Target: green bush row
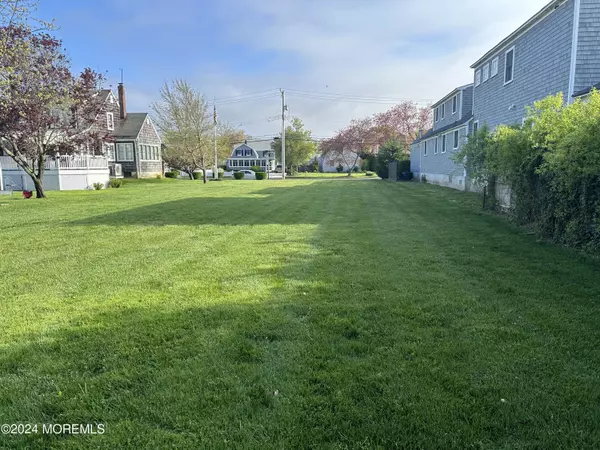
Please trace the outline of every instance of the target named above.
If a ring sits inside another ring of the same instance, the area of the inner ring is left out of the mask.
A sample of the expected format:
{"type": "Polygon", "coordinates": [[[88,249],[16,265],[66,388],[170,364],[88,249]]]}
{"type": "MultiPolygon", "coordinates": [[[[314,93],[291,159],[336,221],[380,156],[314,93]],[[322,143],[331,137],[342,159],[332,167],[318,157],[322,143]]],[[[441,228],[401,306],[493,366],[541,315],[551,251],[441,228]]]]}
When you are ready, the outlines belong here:
{"type": "Polygon", "coordinates": [[[524,125],[500,126],[492,133],[484,126],[453,156],[456,162],[464,162],[473,182],[485,189],[491,197],[490,208],[498,208],[496,191],[500,183],[508,185],[511,191],[511,202],[510,211],[518,222],[532,227],[542,236],[562,244],[595,252],[600,252],[600,92],[593,91],[588,99],[567,105],[561,93],[539,101],[530,107],[524,125]]]}

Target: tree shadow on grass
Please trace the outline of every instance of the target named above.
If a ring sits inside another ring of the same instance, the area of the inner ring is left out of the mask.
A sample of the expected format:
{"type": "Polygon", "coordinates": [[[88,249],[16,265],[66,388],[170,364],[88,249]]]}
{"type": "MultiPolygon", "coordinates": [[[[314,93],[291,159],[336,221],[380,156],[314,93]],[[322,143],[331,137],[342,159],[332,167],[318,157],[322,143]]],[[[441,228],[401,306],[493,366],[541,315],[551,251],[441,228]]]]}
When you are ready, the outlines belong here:
{"type": "MultiPolygon", "coordinates": [[[[325,212],[329,201],[325,194],[327,190],[311,184],[303,186],[271,188],[251,192],[239,197],[192,197],[184,199],[153,204],[92,217],[71,222],[71,225],[109,225],[113,226],[134,225],[156,226],[177,225],[191,226],[198,225],[226,225],[230,226],[274,224],[314,224],[319,222],[319,218],[309,213],[318,210],[325,212]]],[[[332,183],[330,189],[343,191],[344,187],[340,184],[332,183]]]]}

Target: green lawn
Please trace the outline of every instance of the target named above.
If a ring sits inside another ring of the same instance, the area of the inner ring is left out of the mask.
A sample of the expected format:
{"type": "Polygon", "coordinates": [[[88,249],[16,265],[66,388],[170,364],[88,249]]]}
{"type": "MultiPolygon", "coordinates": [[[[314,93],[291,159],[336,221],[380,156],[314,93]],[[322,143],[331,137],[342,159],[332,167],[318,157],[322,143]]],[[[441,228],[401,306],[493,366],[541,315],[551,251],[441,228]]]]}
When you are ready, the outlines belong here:
{"type": "Polygon", "coordinates": [[[501,217],[481,213],[477,196],[420,184],[354,181],[304,180],[208,183],[169,180],[126,184],[121,190],[51,193],[48,201],[0,199],[0,247],[0,423],[105,423],[106,431],[102,436],[0,436],[0,448],[212,449],[221,448],[281,449],[500,448],[506,449],[597,448],[600,437],[600,262],[571,251],[541,242],[501,217]]]}
{"type": "MultiPolygon", "coordinates": [[[[314,178],[321,179],[331,179],[348,178],[348,172],[343,173],[333,172],[324,173],[316,172],[304,172],[302,173],[298,173],[292,176],[288,175],[288,178],[300,178],[305,179],[303,178],[316,179],[314,178]]],[[[350,178],[361,178],[366,177],[366,173],[352,173],[350,178]]]]}

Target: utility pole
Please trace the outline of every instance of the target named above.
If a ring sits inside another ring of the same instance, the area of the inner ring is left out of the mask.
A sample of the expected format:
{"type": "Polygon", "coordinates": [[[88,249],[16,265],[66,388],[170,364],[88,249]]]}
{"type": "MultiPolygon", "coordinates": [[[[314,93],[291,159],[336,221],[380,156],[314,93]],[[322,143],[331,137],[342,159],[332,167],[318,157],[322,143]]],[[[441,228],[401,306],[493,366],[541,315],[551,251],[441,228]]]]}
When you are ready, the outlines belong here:
{"type": "Polygon", "coordinates": [[[286,175],[286,164],[285,153],[286,145],[285,147],[286,142],[285,135],[285,112],[287,108],[285,104],[285,94],[284,90],[281,90],[282,102],[282,149],[281,153],[282,157],[282,176],[285,181],[286,175]]]}
{"type": "Polygon", "coordinates": [[[216,98],[214,101],[214,115],[213,113],[214,121],[214,157],[213,174],[213,178],[214,180],[218,180],[218,163],[217,140],[217,121],[216,102],[216,98]]]}

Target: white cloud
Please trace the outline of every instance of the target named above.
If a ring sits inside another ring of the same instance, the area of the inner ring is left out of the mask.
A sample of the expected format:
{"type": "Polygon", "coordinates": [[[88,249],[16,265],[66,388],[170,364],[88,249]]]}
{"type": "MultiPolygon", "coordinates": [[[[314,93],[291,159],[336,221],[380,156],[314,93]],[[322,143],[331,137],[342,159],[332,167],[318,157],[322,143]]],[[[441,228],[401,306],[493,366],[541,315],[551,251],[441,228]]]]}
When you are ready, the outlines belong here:
{"type": "MultiPolygon", "coordinates": [[[[218,66],[202,70],[192,79],[208,95],[226,96],[281,87],[290,89],[392,98],[438,99],[455,87],[471,82],[473,76],[469,66],[489,49],[543,7],[549,0],[461,0],[452,2],[447,0],[321,0],[221,0],[218,15],[225,20],[227,35],[231,44],[242,45],[254,52],[275,54],[281,70],[271,66],[261,71],[261,60],[254,60],[251,75],[218,66]]],[[[328,136],[351,120],[387,109],[392,105],[347,103],[303,99],[290,95],[288,101],[291,114],[301,117],[316,136],[328,136]]],[[[233,123],[250,122],[280,113],[280,99],[275,97],[251,103],[240,103],[219,107],[220,117],[233,123]]],[[[278,122],[248,124],[245,129],[254,135],[275,134],[281,129],[278,122]]]]}

